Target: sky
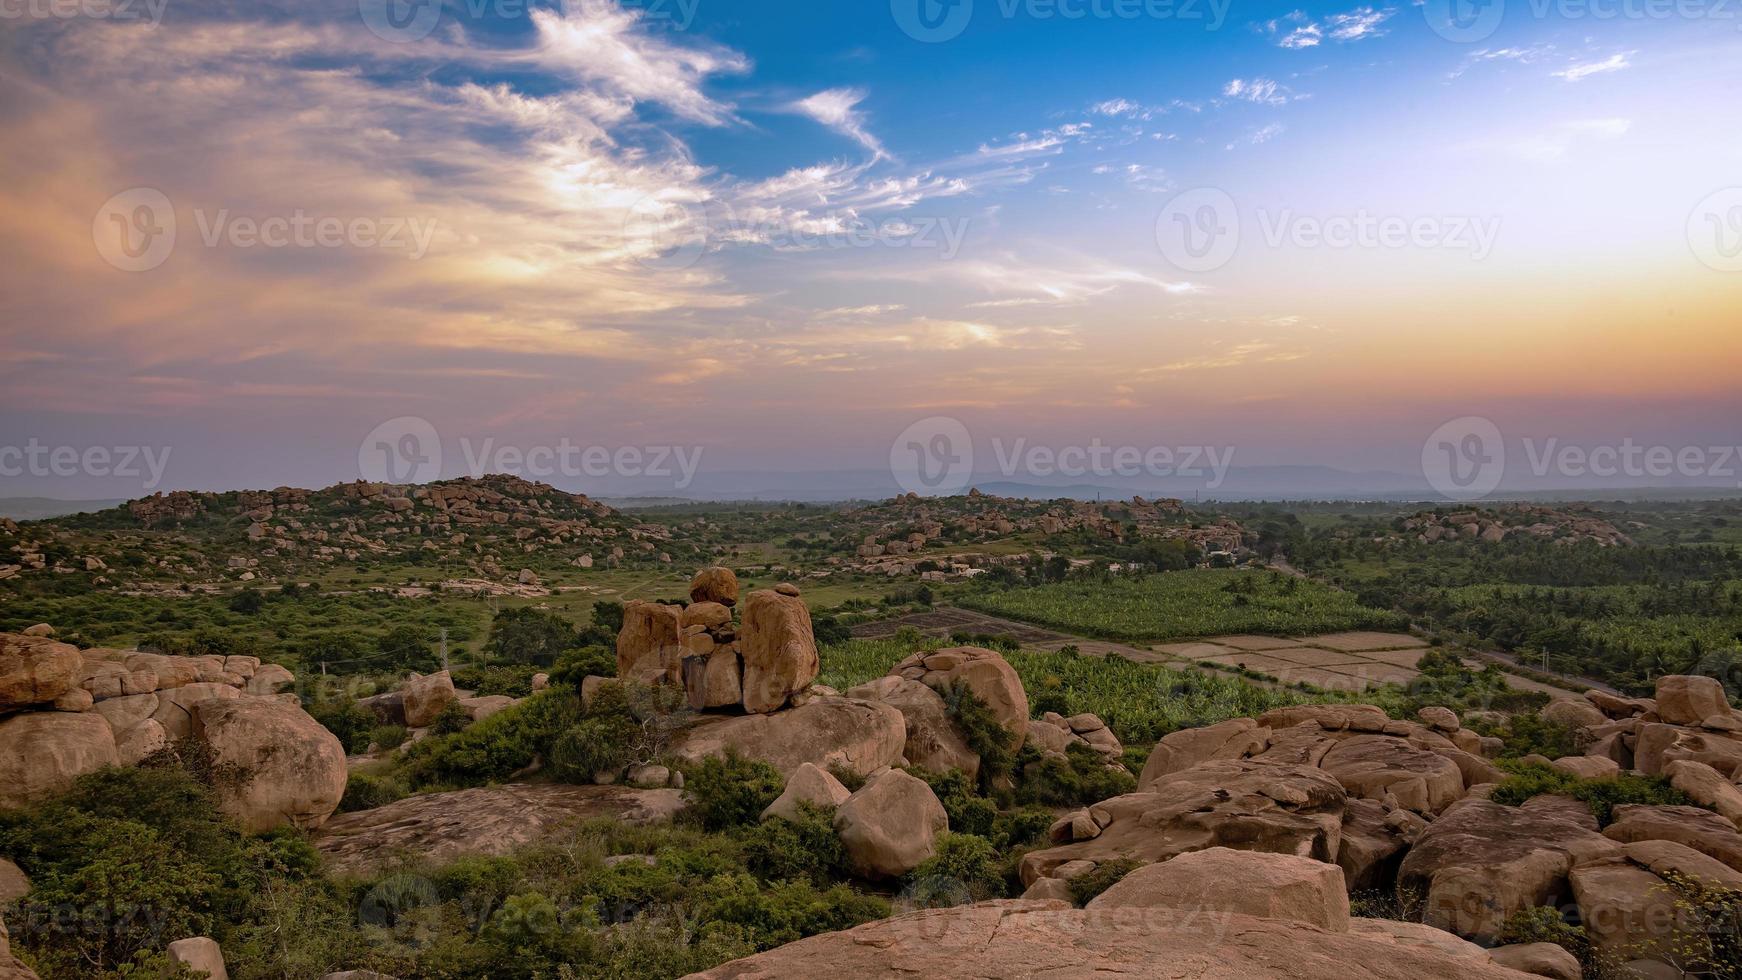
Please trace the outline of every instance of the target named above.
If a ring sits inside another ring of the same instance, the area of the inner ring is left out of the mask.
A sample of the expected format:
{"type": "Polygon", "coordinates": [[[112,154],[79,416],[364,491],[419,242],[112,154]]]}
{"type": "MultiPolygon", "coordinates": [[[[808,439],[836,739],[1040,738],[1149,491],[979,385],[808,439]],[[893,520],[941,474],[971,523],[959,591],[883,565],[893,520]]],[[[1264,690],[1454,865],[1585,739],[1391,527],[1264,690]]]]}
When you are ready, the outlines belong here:
{"type": "Polygon", "coordinates": [[[1668,482],[1742,486],[1717,451],[1742,444],[1742,99],[1742,11],[1717,0],[1443,0],[1295,5],[1201,0],[570,0],[0,0],[0,495],[90,497],[513,471],[580,491],[693,492],[712,474],[882,473],[907,488],[900,461],[1020,482],[1158,477],[1188,449],[1247,467],[1298,466],[1407,474],[1430,481],[1441,448],[1473,466],[1503,449],[1506,487],[1603,480],[1554,453],[1640,446],[1708,454],[1668,482]],[[1132,450],[1146,461],[1134,472],[1046,464],[1096,446],[1132,450]]]}

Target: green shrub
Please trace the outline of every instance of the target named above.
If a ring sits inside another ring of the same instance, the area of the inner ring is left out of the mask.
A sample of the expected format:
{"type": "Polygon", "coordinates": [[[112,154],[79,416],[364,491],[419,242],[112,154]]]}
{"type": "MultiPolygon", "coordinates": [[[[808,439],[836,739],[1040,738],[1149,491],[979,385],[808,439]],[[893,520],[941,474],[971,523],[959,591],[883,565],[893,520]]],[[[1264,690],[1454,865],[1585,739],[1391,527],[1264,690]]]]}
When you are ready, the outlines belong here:
{"type": "Polygon", "coordinates": [[[764,810],[778,798],[783,789],[784,779],[779,771],[766,763],[746,759],[730,751],[724,758],[708,758],[684,771],[684,785],[690,804],[687,814],[705,829],[715,831],[758,822],[764,810]]]}
{"type": "Polygon", "coordinates": [[[998,808],[993,801],[977,794],[975,787],[965,774],[957,770],[940,773],[915,768],[911,774],[926,781],[945,809],[951,829],[966,834],[989,836],[998,815],[998,808]]]}
{"type": "Polygon", "coordinates": [[[1583,926],[1568,923],[1558,908],[1539,906],[1516,912],[1505,920],[1497,937],[1500,944],[1548,943],[1562,947],[1588,969],[1592,966],[1594,951],[1583,926]]]}
{"type": "Polygon", "coordinates": [[[380,725],[371,730],[369,737],[370,743],[383,751],[390,751],[403,745],[408,736],[408,730],[402,725],[380,725]]]}
{"type": "MultiPolygon", "coordinates": [[[[474,691],[477,697],[502,696],[521,698],[532,694],[532,678],[540,669],[532,664],[508,664],[504,665],[473,665],[452,669],[451,674],[454,685],[458,688],[474,691]]],[[[574,686],[578,686],[578,678],[574,686]]]]}
{"type": "Polygon", "coordinates": [[[909,893],[927,907],[1000,898],[1005,896],[1005,879],[998,853],[991,841],[976,835],[961,833],[945,833],[938,838],[935,855],[919,865],[908,875],[909,893]]]}
{"type": "Polygon", "coordinates": [[[1100,862],[1094,870],[1070,879],[1069,886],[1073,901],[1079,906],[1084,905],[1113,886],[1133,871],[1143,866],[1143,862],[1127,859],[1100,862]]]}
{"type": "Polygon", "coordinates": [[[1127,771],[1108,766],[1099,753],[1084,745],[1072,744],[1067,747],[1066,757],[1043,756],[1027,746],[1021,755],[1022,765],[1015,793],[1017,802],[1062,806],[1086,805],[1136,791],[1136,779],[1127,771]]]}
{"type": "Polygon", "coordinates": [[[353,812],[372,809],[390,804],[406,797],[409,793],[405,786],[394,777],[373,775],[362,773],[352,773],[349,777],[339,808],[340,812],[353,812]]]}
{"type": "Polygon", "coordinates": [[[738,927],[745,938],[758,950],[770,949],[813,935],[845,929],[890,915],[888,903],[840,884],[822,891],[803,881],[778,882],[763,890],[749,874],[717,875],[698,890],[697,900],[703,918],[738,927]]]}
{"type": "Polygon", "coordinates": [[[979,777],[984,785],[1010,774],[1015,761],[1015,754],[1011,747],[1012,737],[991,710],[964,681],[956,681],[943,692],[947,711],[969,747],[981,760],[979,777]]]}
{"type": "Polygon", "coordinates": [[[557,738],[551,749],[549,759],[556,777],[570,782],[591,783],[598,774],[619,772],[634,760],[636,747],[642,733],[642,728],[626,715],[606,714],[583,718],[557,738]]]}
{"type": "Polygon", "coordinates": [[[820,887],[827,887],[830,881],[846,876],[847,861],[844,847],[833,825],[833,809],[800,802],[798,821],[771,817],[743,829],[738,836],[744,847],[746,867],[763,881],[806,880],[820,887]]]}
{"type": "Polygon", "coordinates": [[[495,662],[549,666],[565,653],[579,644],[579,633],[569,621],[556,614],[529,608],[503,609],[492,619],[490,635],[484,646],[486,654],[495,662]]]}
{"type": "Polygon", "coordinates": [[[416,789],[477,786],[503,781],[548,753],[554,741],[580,718],[580,704],[572,688],[554,686],[450,735],[432,735],[404,750],[402,755],[406,784],[416,789]]]}
{"type": "Polygon", "coordinates": [[[311,703],[305,708],[311,716],[336,736],[349,754],[359,754],[366,751],[378,721],[375,715],[352,700],[343,697],[311,703]]]}
{"type": "Polygon", "coordinates": [[[592,676],[615,678],[617,669],[614,651],[604,646],[588,646],[566,651],[549,670],[551,684],[565,684],[578,690],[585,677],[592,676]]]}
{"type": "Polygon", "coordinates": [[[1661,777],[1627,774],[1597,779],[1585,779],[1538,764],[1527,765],[1503,760],[1500,768],[1512,774],[1495,789],[1491,797],[1494,802],[1509,806],[1516,806],[1537,795],[1559,795],[1571,797],[1587,804],[1603,827],[1611,823],[1613,807],[1626,804],[1665,805],[1693,805],[1691,800],[1661,777]]]}
{"type": "Polygon", "coordinates": [[[472,718],[465,708],[456,701],[451,701],[443,707],[429,725],[431,733],[435,735],[450,735],[459,733],[472,724],[472,718]]]}

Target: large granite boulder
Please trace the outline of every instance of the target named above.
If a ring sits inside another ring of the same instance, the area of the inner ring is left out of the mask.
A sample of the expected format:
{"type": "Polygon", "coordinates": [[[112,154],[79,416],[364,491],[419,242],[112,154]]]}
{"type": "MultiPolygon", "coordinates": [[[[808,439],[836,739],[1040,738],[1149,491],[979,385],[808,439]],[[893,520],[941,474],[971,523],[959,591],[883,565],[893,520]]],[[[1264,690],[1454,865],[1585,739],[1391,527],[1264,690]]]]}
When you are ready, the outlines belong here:
{"type": "Polygon", "coordinates": [[[956,768],[972,779],[978,776],[981,759],[969,746],[956,724],[943,697],[925,684],[890,675],[848,690],[846,697],[886,703],[901,712],[905,723],[905,745],[903,753],[911,766],[942,773],[956,768]]]}
{"type": "Polygon", "coordinates": [[[948,830],[948,815],[927,783],[900,770],[888,770],[873,777],[837,807],[833,822],[854,873],[871,880],[900,878],[936,854],[936,836],[948,830]]]}
{"type": "Polygon", "coordinates": [[[262,832],[289,825],[306,830],[320,827],[338,807],[347,782],[346,754],[338,738],[299,707],[274,700],[251,698],[234,700],[208,699],[193,705],[193,736],[208,746],[219,777],[216,781],[219,808],[249,832],[262,832]]]}
{"type": "Polygon", "coordinates": [[[1214,848],[1185,854],[1132,872],[1087,904],[1087,909],[1150,908],[1242,915],[1295,922],[1334,932],[1347,932],[1350,926],[1350,905],[1343,873],[1339,867],[1306,857],[1238,851],[1226,848],[1214,848]]]}
{"type": "Polygon", "coordinates": [[[400,690],[402,710],[406,726],[412,728],[423,728],[432,724],[448,704],[457,700],[458,696],[449,671],[445,670],[427,675],[411,674],[400,690]]]}
{"type": "MultiPolygon", "coordinates": [[[[294,687],[295,677],[288,669],[276,664],[259,665],[255,671],[246,677],[243,688],[245,694],[257,696],[268,696],[285,692],[294,687]]],[[[227,663],[234,658],[226,658],[227,663]]]]}
{"type": "Polygon", "coordinates": [[[1624,844],[1648,841],[1668,841],[1684,845],[1713,858],[1734,869],[1742,872],[1742,834],[1731,821],[1709,810],[1687,806],[1620,805],[1613,808],[1611,824],[1602,831],[1606,837],[1624,844]]]}
{"type": "Polygon", "coordinates": [[[1586,699],[1569,696],[1553,700],[1539,711],[1539,715],[1547,721],[1573,728],[1581,728],[1600,725],[1609,720],[1605,714],[1586,699]]]}
{"type": "Polygon", "coordinates": [[[226,965],[219,943],[208,937],[192,937],[168,943],[167,952],[172,961],[182,965],[187,971],[198,977],[204,977],[210,980],[229,980],[226,965]]]}
{"type": "Polygon", "coordinates": [[[808,687],[820,671],[820,662],[808,609],[801,598],[769,590],[760,590],[750,594],[746,601],[738,637],[739,652],[743,665],[742,689],[744,710],[755,713],[769,713],[783,708],[792,696],[808,687]]]}
{"type": "Polygon", "coordinates": [[[1104,801],[1087,809],[1087,822],[1074,820],[1053,837],[1061,845],[1028,853],[1019,866],[1024,884],[1030,885],[1072,861],[1098,862],[1125,859],[1154,864],[1184,853],[1216,847],[1305,856],[1332,863],[1338,854],[1347,795],[1333,776],[1317,768],[1246,760],[1213,762],[1159,778],[1144,791],[1104,801]]]}
{"type": "Polygon", "coordinates": [[[1716,678],[1694,675],[1665,675],[1657,678],[1655,697],[1658,715],[1667,724],[1698,726],[1705,719],[1730,713],[1732,709],[1722,684],[1716,678]]]}
{"type": "Polygon", "coordinates": [[[362,876],[402,863],[444,864],[468,855],[498,856],[591,820],[605,819],[636,826],[668,822],[684,808],[681,789],[636,789],[620,786],[512,784],[413,796],[376,809],[337,815],[329,820],[311,837],[330,870],[338,874],[362,876]]]}
{"type": "Polygon", "coordinates": [[[1664,770],[1672,785],[1696,803],[1709,808],[1742,829],[1742,789],[1727,780],[1715,769],[1702,763],[1689,760],[1678,760],[1669,763],[1664,770]]]}
{"type": "Polygon", "coordinates": [[[750,759],[766,762],[789,775],[807,762],[826,769],[839,765],[863,777],[900,762],[905,738],[905,720],[899,710],[885,703],[823,696],[801,706],[769,714],[697,716],[693,723],[673,737],[666,751],[681,763],[695,764],[708,757],[722,757],[731,751],[750,759]]]}
{"type": "Polygon", "coordinates": [[[959,684],[965,686],[977,700],[983,703],[1009,735],[1011,752],[1020,749],[1028,733],[1029,703],[1018,674],[996,651],[973,647],[953,647],[930,652],[918,652],[898,663],[891,671],[891,675],[923,683],[949,698],[951,690],[959,684]]]}
{"type": "Polygon", "coordinates": [[[816,936],[691,976],[690,980],[784,980],[796,977],[843,976],[863,980],[1037,980],[1097,980],[1108,977],[1171,977],[1195,980],[1420,980],[1455,977],[1465,980],[1531,980],[1528,975],[1496,965],[1480,948],[1427,942],[1405,924],[1353,920],[1350,932],[1333,932],[1282,920],[1235,915],[1204,915],[1139,908],[1077,910],[1060,901],[1015,900],[990,902],[910,913],[841,932],[816,936]]]}
{"type": "Polygon", "coordinates": [[[83,660],[77,647],[48,638],[0,633],[0,714],[31,706],[48,704],[76,687],[83,671],[83,660]]]}
{"type": "Polygon", "coordinates": [[[1329,749],[1318,765],[1336,777],[1350,795],[1379,801],[1393,796],[1400,805],[1420,813],[1437,813],[1462,797],[1465,787],[1460,768],[1451,758],[1413,746],[1405,739],[1382,735],[1357,735],[1346,739],[1329,749]]]}
{"type": "Polygon", "coordinates": [[[625,682],[656,683],[664,681],[678,684],[683,653],[681,620],[682,612],[680,607],[641,600],[633,600],[625,604],[623,623],[616,645],[617,677],[625,682]]]}
{"type": "Polygon", "coordinates": [[[1209,761],[1242,759],[1263,752],[1268,746],[1271,730],[1248,718],[1237,718],[1207,727],[1181,730],[1165,735],[1151,751],[1139,779],[1139,790],[1145,789],[1162,777],[1209,761]]]}
{"type": "Polygon", "coordinates": [[[778,817],[794,821],[800,818],[800,804],[805,803],[826,810],[835,810],[851,796],[851,792],[829,772],[813,764],[806,763],[793,772],[788,779],[781,795],[762,812],[762,818],[778,817]]]}
{"type": "Polygon", "coordinates": [[[1521,807],[1510,807],[1479,799],[1468,799],[1452,805],[1429,826],[1403,860],[1399,871],[1398,892],[1405,900],[1422,902],[1425,923],[1483,943],[1493,943],[1506,919],[1516,912],[1539,906],[1564,904],[1571,894],[1567,875],[1578,865],[1620,859],[1620,845],[1597,833],[1587,808],[1582,822],[1558,802],[1540,797],[1521,807]]]}
{"type": "Polygon", "coordinates": [[[157,707],[150,717],[161,725],[172,741],[190,737],[193,732],[193,711],[200,703],[210,700],[232,700],[241,698],[242,694],[235,688],[226,684],[194,682],[156,693],[157,707]]]}
{"type": "Polygon", "coordinates": [[[698,571],[690,583],[689,592],[692,603],[716,603],[725,607],[733,607],[739,598],[740,586],[735,574],[731,569],[720,566],[712,566],[698,571]]]}
{"type": "Polygon", "coordinates": [[[119,762],[113,733],[108,723],[97,713],[32,712],[0,720],[0,809],[17,808],[63,793],[79,776],[119,762]]]}

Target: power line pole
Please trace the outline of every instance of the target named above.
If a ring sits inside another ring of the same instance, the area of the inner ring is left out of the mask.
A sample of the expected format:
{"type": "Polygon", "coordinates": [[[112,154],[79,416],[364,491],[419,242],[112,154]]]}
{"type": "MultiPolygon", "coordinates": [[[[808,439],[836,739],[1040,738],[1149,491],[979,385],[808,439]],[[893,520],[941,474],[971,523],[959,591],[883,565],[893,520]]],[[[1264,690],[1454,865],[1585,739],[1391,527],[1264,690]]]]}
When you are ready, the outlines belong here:
{"type": "Polygon", "coordinates": [[[444,627],[440,631],[440,650],[442,669],[445,671],[449,669],[448,652],[448,629],[444,627]]]}

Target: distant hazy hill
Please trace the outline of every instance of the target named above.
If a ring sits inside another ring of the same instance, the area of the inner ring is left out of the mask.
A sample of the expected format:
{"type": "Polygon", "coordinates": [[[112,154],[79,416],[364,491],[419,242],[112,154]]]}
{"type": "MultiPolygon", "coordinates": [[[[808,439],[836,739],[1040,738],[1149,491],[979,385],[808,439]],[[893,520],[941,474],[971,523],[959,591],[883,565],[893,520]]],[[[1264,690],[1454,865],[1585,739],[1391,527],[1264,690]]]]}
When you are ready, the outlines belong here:
{"type": "Polygon", "coordinates": [[[80,513],[92,513],[116,507],[125,501],[118,499],[96,500],[62,500],[40,497],[0,498],[0,517],[23,521],[40,520],[80,513]]]}

